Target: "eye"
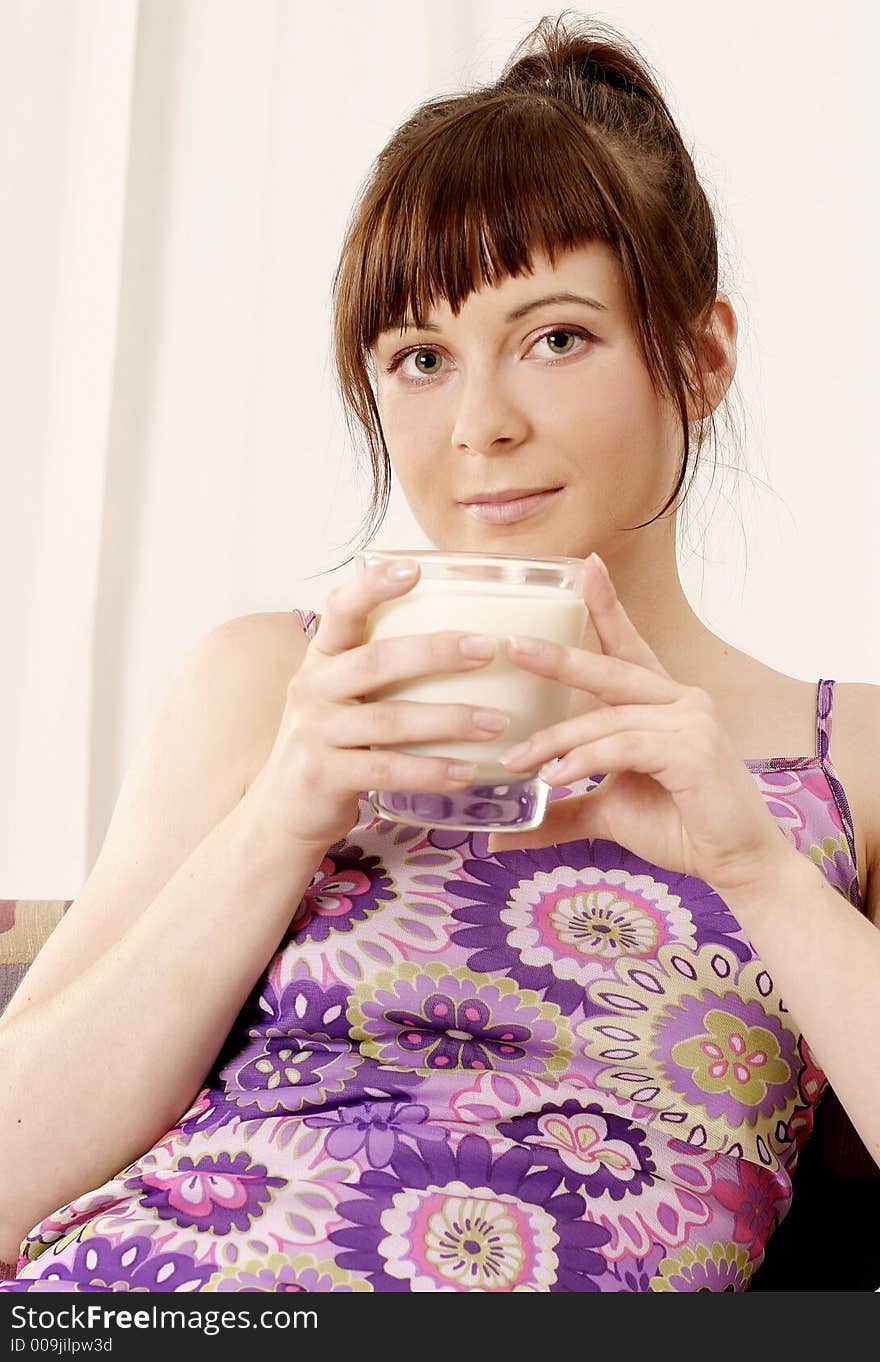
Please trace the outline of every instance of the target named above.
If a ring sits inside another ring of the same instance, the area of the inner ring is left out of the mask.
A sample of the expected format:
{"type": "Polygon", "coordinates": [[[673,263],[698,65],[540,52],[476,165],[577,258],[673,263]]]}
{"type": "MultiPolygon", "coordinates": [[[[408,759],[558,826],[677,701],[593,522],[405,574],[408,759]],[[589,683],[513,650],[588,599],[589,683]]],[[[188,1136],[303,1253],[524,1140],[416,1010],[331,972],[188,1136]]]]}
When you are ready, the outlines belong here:
{"type": "Polygon", "coordinates": [[[403,375],[407,382],[418,384],[432,379],[439,372],[441,356],[438,351],[425,347],[416,347],[395,357],[388,366],[387,372],[391,373],[399,370],[406,360],[412,359],[417,362],[425,357],[433,358],[434,362],[427,370],[423,370],[414,377],[409,373],[404,372],[403,375]]]}
{"type": "MultiPolygon", "coordinates": [[[[542,341],[552,342],[554,347],[559,341],[567,339],[575,342],[579,339],[579,335],[573,331],[565,328],[557,328],[552,331],[546,333],[535,342],[536,347],[542,341]]],[[[566,349],[564,352],[555,350],[555,348],[550,351],[557,357],[563,357],[572,352],[571,348],[566,349]]]]}
{"type": "MultiPolygon", "coordinates": [[[[402,377],[407,384],[417,386],[431,382],[441,370],[442,355],[431,347],[417,346],[401,353],[391,360],[386,369],[387,374],[393,373],[400,369],[402,377]],[[417,366],[426,359],[430,361],[427,371],[423,368],[420,374],[414,375],[401,367],[411,358],[417,366]]],[[[543,340],[552,343],[551,354],[556,356],[548,362],[553,365],[589,348],[594,338],[588,332],[576,327],[554,327],[536,338],[527,353],[535,350],[543,340]],[[561,351],[555,348],[560,345],[567,347],[561,351]],[[574,348],[566,342],[575,342],[574,348]]]]}

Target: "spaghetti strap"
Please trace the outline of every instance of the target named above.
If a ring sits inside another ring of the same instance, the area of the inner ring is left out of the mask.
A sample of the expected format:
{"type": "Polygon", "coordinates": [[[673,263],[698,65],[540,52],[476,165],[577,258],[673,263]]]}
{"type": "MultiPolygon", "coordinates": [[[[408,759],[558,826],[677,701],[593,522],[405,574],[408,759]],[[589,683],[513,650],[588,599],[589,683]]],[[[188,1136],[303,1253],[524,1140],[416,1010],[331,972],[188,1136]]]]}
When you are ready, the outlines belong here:
{"type": "Polygon", "coordinates": [[[817,688],[816,757],[823,763],[829,758],[831,735],[834,680],[820,679],[817,688]]]}
{"type": "Polygon", "coordinates": [[[300,626],[305,634],[310,640],[314,638],[319,624],[321,616],[310,610],[298,608],[294,608],[292,612],[299,617],[300,626]]]}
{"type": "Polygon", "coordinates": [[[845,790],[831,758],[830,751],[834,681],[820,678],[817,689],[816,755],[824,772],[836,804],[848,845],[853,871],[847,894],[850,900],[861,912],[865,911],[858,874],[858,859],[852,814],[845,790]]]}

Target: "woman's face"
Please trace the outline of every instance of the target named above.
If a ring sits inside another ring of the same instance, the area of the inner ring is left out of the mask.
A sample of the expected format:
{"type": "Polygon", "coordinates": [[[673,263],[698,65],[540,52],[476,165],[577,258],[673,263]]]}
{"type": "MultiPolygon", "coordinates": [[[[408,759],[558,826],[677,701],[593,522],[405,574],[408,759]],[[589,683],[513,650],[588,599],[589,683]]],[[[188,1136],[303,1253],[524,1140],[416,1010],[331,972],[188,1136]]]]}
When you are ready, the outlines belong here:
{"type": "Polygon", "coordinates": [[[544,256],[536,258],[534,272],[470,294],[456,319],[445,302],[429,316],[430,329],[383,332],[374,346],[378,405],[389,456],[411,510],[428,539],[439,549],[585,557],[594,549],[613,554],[617,531],[649,519],[661,509],[675,485],[681,448],[680,426],[670,404],[655,394],[627,312],[619,265],[610,247],[592,242],[558,257],[555,269],[544,256]],[[509,524],[490,524],[471,516],[464,503],[483,494],[522,488],[562,489],[529,517],[509,524]],[[563,290],[597,303],[568,301],[532,303],[563,290]]]}

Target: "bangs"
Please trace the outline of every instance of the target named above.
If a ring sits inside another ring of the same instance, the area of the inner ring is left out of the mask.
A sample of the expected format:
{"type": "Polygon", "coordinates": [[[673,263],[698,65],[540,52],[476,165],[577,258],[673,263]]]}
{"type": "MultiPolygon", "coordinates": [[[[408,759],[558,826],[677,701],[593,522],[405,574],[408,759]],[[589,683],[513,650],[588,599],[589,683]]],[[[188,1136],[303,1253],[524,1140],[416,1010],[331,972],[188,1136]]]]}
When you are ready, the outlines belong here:
{"type": "Polygon", "coordinates": [[[543,252],[554,266],[559,253],[597,239],[616,246],[622,235],[620,211],[614,200],[627,191],[620,183],[620,170],[597,135],[566,104],[549,99],[512,100],[509,94],[456,113],[424,130],[404,154],[378,201],[366,204],[361,223],[360,278],[348,280],[350,315],[358,318],[358,347],[367,354],[381,332],[421,324],[438,301],[445,300],[456,316],[470,293],[510,277],[530,273],[535,255],[543,252]]]}

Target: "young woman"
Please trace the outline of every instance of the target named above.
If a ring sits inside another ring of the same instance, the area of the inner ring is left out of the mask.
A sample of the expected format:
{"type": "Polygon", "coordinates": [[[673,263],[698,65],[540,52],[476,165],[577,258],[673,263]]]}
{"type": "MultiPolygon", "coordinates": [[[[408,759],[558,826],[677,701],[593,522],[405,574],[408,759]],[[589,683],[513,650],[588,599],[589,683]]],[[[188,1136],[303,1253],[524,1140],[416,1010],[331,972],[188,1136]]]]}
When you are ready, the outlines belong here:
{"type": "Polygon", "coordinates": [[[0,1025],[0,1162],[16,1171],[0,1192],[0,1257],[22,1251],[11,1290],[622,1291],[745,1290],[791,1200],[791,1174],[828,1081],[880,1162],[880,968],[877,763],[878,687],[795,680],[734,649],[702,623],[683,594],[676,563],[676,499],[725,403],[736,366],[736,315],[718,288],[715,222],[654,78],[628,43],[596,25],[543,22],[493,86],[423,105],[382,150],[345,239],[335,284],[335,345],[341,395],[372,453],[377,514],[393,468],[417,520],[438,549],[584,557],[589,628],[581,647],[507,648],[518,666],[557,677],[573,689],[571,715],[510,757],[511,771],[562,756],[546,821],[531,833],[490,837],[393,824],[370,815],[368,788],[451,790],[469,781],[441,760],[396,751],[411,741],[485,737],[484,720],[467,707],[376,701],[377,690],[400,678],[486,666],[486,651],[451,632],[363,644],[368,612],[414,584],[370,569],[331,592],[320,620],[309,611],[236,618],[201,641],[181,671],[129,770],[101,856],[82,892],[33,965],[0,1025]],[[501,524],[474,510],[474,501],[538,493],[501,524]]]}

